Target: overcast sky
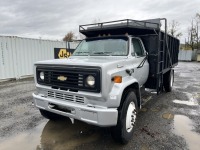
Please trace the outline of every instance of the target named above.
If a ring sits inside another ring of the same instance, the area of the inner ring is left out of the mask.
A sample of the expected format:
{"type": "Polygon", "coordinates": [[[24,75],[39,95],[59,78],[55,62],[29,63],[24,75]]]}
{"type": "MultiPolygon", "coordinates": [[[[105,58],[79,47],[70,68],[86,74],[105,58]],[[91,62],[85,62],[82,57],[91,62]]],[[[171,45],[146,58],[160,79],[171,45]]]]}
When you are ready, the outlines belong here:
{"type": "Polygon", "coordinates": [[[0,0],[0,35],[8,35],[35,38],[61,40],[67,32],[72,31],[78,35],[78,25],[83,24],[93,23],[94,20],[107,21],[123,19],[132,19],[139,20],[155,18],[161,18],[165,17],[170,21],[175,20],[180,23],[180,30],[183,34],[181,41],[184,41],[187,29],[190,24],[192,16],[193,18],[197,12],[200,13],[200,0],[120,0],[122,1],[116,0],[0,0]]]}

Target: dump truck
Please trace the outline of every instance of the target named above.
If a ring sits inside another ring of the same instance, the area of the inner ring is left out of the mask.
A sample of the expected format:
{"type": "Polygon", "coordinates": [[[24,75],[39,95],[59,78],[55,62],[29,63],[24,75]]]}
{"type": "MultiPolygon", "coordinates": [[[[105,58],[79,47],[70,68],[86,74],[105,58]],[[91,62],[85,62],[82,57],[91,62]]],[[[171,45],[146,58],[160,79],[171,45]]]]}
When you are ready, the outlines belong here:
{"type": "Polygon", "coordinates": [[[155,90],[158,94],[164,91],[171,92],[174,80],[174,68],[178,63],[179,40],[167,33],[167,20],[163,18],[161,19],[155,19],[138,21],[129,19],[82,25],[79,26],[79,31],[86,36],[77,47],[72,56],[66,59],[39,61],[34,64],[34,75],[37,92],[33,93],[34,104],[40,111],[41,115],[52,120],[56,120],[63,116],[68,117],[72,120],[79,120],[94,125],[102,127],[110,127],[112,137],[119,142],[125,144],[132,138],[135,125],[137,121],[138,111],[141,107],[142,101],[141,89],[145,88],[155,90]]]}

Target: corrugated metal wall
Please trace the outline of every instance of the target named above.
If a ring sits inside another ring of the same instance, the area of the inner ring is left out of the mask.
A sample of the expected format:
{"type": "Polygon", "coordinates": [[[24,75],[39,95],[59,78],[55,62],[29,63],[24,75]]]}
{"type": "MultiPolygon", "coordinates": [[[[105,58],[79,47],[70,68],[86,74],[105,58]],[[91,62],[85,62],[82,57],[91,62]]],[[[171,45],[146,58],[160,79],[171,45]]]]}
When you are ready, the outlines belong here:
{"type": "Polygon", "coordinates": [[[197,52],[197,61],[200,62],[200,49],[198,49],[197,52]]]}
{"type": "MultiPolygon", "coordinates": [[[[42,60],[54,59],[54,48],[66,48],[66,42],[60,41],[55,41],[36,39],[30,39],[26,38],[12,37],[0,36],[0,80],[4,79],[15,78],[20,78],[24,76],[31,75],[33,74],[33,63],[37,61],[42,60]]],[[[79,44],[76,42],[70,42],[70,48],[75,48],[79,44]]]]}
{"type": "Polygon", "coordinates": [[[196,62],[197,56],[197,50],[191,51],[193,50],[179,50],[179,53],[178,60],[183,61],[190,61],[195,60],[196,62]]]}

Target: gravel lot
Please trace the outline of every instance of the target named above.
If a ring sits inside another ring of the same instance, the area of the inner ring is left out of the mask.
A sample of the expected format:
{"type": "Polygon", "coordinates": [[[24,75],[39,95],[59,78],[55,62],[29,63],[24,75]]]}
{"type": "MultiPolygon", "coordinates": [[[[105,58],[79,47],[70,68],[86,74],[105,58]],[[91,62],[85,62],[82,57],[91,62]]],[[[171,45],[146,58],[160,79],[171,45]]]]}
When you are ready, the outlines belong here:
{"type": "Polygon", "coordinates": [[[113,141],[108,128],[101,128],[83,123],[75,120],[75,124],[73,126],[68,118],[56,122],[50,121],[42,117],[37,109],[32,104],[32,94],[35,90],[33,79],[30,79],[0,83],[0,150],[19,150],[26,149],[47,150],[51,149],[55,150],[74,149],[95,149],[99,150],[106,149],[131,149],[146,150],[150,149],[154,150],[167,149],[174,149],[181,150],[183,149],[200,150],[200,63],[192,62],[180,62],[175,71],[175,79],[173,91],[169,93],[163,93],[158,96],[153,92],[147,91],[143,99],[145,103],[139,113],[138,121],[135,130],[133,139],[126,145],[121,145],[113,141]]]}

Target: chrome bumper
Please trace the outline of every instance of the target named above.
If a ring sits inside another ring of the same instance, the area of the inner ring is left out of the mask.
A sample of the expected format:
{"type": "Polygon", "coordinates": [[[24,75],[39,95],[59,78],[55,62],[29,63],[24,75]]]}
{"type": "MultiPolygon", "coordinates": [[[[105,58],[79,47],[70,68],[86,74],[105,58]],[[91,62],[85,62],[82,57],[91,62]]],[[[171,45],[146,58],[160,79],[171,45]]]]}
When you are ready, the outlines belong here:
{"type": "Polygon", "coordinates": [[[86,105],[83,105],[75,103],[68,102],[63,100],[59,100],[51,98],[42,97],[41,95],[37,95],[33,93],[34,104],[37,108],[42,109],[61,115],[79,120],[80,120],[87,123],[99,126],[115,126],[117,123],[118,112],[117,109],[113,108],[100,108],[90,107],[86,105]],[[56,109],[52,108],[52,104],[55,105],[61,106],[69,110],[69,112],[63,111],[56,109]]]}

